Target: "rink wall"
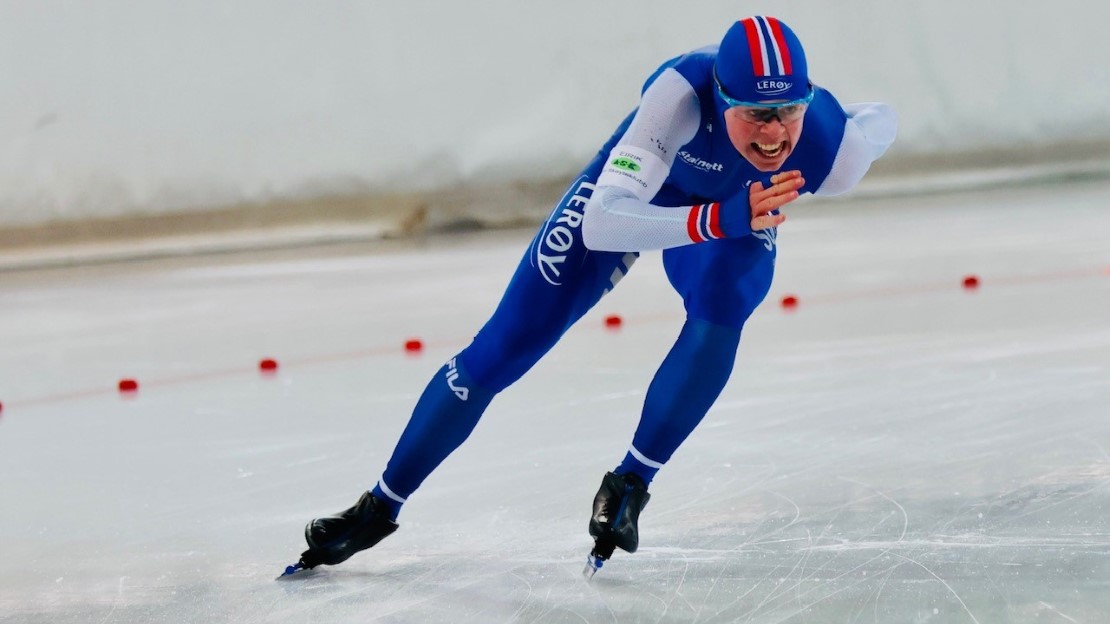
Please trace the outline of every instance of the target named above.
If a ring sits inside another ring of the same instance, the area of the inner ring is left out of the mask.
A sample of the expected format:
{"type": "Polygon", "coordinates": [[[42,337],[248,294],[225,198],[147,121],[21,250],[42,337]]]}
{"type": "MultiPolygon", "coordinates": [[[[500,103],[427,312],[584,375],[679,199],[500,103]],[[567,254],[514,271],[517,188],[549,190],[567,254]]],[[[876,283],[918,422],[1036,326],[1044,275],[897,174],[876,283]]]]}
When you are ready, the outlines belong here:
{"type": "Polygon", "coordinates": [[[774,13],[790,23],[806,44],[812,78],[847,101],[886,100],[900,113],[900,138],[876,172],[871,189],[895,189],[924,172],[960,172],[983,167],[1041,167],[1042,172],[1104,171],[1110,152],[1107,4],[1082,0],[1041,4],[1001,2],[902,2],[797,0],[790,2],[539,2],[489,0],[477,3],[316,0],[191,0],[99,0],[94,3],[41,0],[0,4],[0,245],[11,246],[94,236],[301,224],[309,219],[362,224],[368,237],[474,220],[505,222],[542,210],[634,104],[644,77],[669,56],[717,40],[734,19],[752,13],[774,13]]]}

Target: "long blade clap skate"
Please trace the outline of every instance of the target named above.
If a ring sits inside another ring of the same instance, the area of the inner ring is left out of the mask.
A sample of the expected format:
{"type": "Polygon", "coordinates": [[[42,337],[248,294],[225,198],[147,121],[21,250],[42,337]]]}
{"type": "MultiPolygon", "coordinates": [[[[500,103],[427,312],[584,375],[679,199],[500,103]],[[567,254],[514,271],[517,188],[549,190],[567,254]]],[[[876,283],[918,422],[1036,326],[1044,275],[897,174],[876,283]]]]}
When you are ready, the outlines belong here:
{"type": "Polygon", "coordinates": [[[316,567],[320,562],[311,549],[303,553],[297,563],[286,567],[284,571],[274,580],[280,580],[298,573],[308,571],[316,567]]]}
{"type": "Polygon", "coordinates": [[[287,566],[284,572],[274,579],[278,580],[284,577],[290,576],[300,571],[307,569],[299,562],[293,565],[287,566]]]}
{"type": "Polygon", "coordinates": [[[582,574],[589,580],[595,574],[612,555],[617,547],[632,554],[638,549],[638,516],[650,498],[645,483],[638,477],[631,474],[619,475],[609,472],[605,476],[593,504],[593,512],[589,525],[589,533],[595,540],[595,545],[587,557],[587,562],[582,574]]]}
{"type": "Polygon", "coordinates": [[[603,567],[604,562],[608,560],[612,555],[615,549],[615,542],[607,536],[603,536],[595,539],[595,546],[588,555],[586,565],[583,571],[583,575],[588,579],[592,579],[595,573],[603,567]]]}
{"type": "Polygon", "coordinates": [[[388,507],[367,491],[354,506],[333,516],[313,520],[305,527],[305,537],[308,547],[302,554],[298,563],[287,567],[278,579],[323,565],[335,565],[345,561],[357,552],[370,548],[395,531],[399,527],[390,517],[388,507]]]}

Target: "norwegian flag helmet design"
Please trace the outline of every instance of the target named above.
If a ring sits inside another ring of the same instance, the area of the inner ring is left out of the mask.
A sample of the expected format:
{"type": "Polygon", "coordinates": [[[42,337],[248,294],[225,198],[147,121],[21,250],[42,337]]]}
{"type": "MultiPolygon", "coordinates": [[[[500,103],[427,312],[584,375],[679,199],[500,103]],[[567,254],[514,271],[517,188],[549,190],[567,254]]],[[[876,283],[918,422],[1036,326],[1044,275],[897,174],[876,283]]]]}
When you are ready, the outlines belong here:
{"type": "Polygon", "coordinates": [[[720,45],[715,67],[717,80],[724,92],[732,99],[749,102],[760,102],[778,100],[797,100],[805,97],[810,89],[804,50],[796,35],[786,24],[774,17],[753,16],[738,21],[728,30],[720,45]]]}

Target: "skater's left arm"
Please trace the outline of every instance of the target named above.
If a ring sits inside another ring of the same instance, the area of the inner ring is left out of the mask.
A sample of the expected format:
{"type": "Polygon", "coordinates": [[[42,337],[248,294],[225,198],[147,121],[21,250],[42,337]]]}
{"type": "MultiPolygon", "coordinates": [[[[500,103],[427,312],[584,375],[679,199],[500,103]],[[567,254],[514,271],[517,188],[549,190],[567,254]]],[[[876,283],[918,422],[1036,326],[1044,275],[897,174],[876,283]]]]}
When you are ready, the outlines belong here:
{"type": "Polygon", "coordinates": [[[844,110],[847,115],[843,137],[830,171],[819,187],[812,192],[817,195],[833,196],[844,193],[854,188],[867,172],[873,162],[882,156],[895,139],[897,128],[897,115],[891,106],[881,103],[857,103],[844,106],[844,110]]]}
{"type": "MultiPolygon", "coordinates": [[[[844,133],[829,174],[813,194],[830,196],[846,192],[855,186],[866,173],[873,162],[883,155],[894,139],[897,126],[896,115],[891,107],[881,103],[850,104],[843,109],[847,115],[844,133]]],[[[750,232],[778,227],[786,221],[786,215],[779,210],[796,199],[806,183],[800,170],[779,172],[768,178],[765,183],[761,180],[754,181],[747,191],[722,203],[730,221],[726,228],[739,234],[744,226],[741,206],[747,204],[751,211],[750,232]]]]}

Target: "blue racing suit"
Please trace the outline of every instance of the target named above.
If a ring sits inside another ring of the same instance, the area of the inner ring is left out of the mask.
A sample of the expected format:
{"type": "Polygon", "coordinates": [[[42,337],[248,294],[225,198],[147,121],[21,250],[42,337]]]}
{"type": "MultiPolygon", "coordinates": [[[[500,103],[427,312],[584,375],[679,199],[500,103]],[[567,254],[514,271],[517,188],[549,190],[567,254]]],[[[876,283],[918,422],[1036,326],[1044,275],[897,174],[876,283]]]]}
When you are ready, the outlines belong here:
{"type": "MultiPolygon", "coordinates": [[[[495,312],[470,343],[435,375],[419,402],[374,493],[389,500],[395,511],[445,457],[465,440],[493,397],[528,371],[564,333],[627,274],[642,249],[662,247],[664,268],[671,284],[683,299],[688,316],[679,337],[649,387],[640,424],[618,472],[637,472],[647,483],[693,430],[720,393],[731,372],[743,324],[767,295],[772,281],[777,247],[774,229],[726,235],[703,219],[698,208],[731,200],[747,212],[748,186],[758,180],[766,184],[772,172],[759,172],[729,141],[723,116],[726,106],[716,94],[713,76],[716,46],[709,46],[666,62],[646,81],[640,106],[626,117],[588,165],[573,180],[526,250],[495,312]],[[612,210],[612,229],[601,236],[610,250],[590,249],[583,237],[583,222],[607,210],[594,195],[606,179],[603,173],[633,133],[648,136],[634,127],[651,108],[667,123],[677,118],[693,137],[679,144],[653,146],[670,161],[656,176],[663,181],[642,209],[652,214],[636,214],[636,199],[623,199],[633,210],[612,210]],[[669,229],[663,244],[638,245],[636,227],[650,238],[657,229],[669,229]]],[[[892,113],[881,105],[862,105],[855,116],[872,124],[857,124],[830,92],[815,86],[815,96],[805,114],[803,132],[781,170],[801,170],[806,182],[801,192],[828,194],[850,189],[893,138],[892,113]],[[887,137],[879,120],[891,126],[887,137]]]]}

